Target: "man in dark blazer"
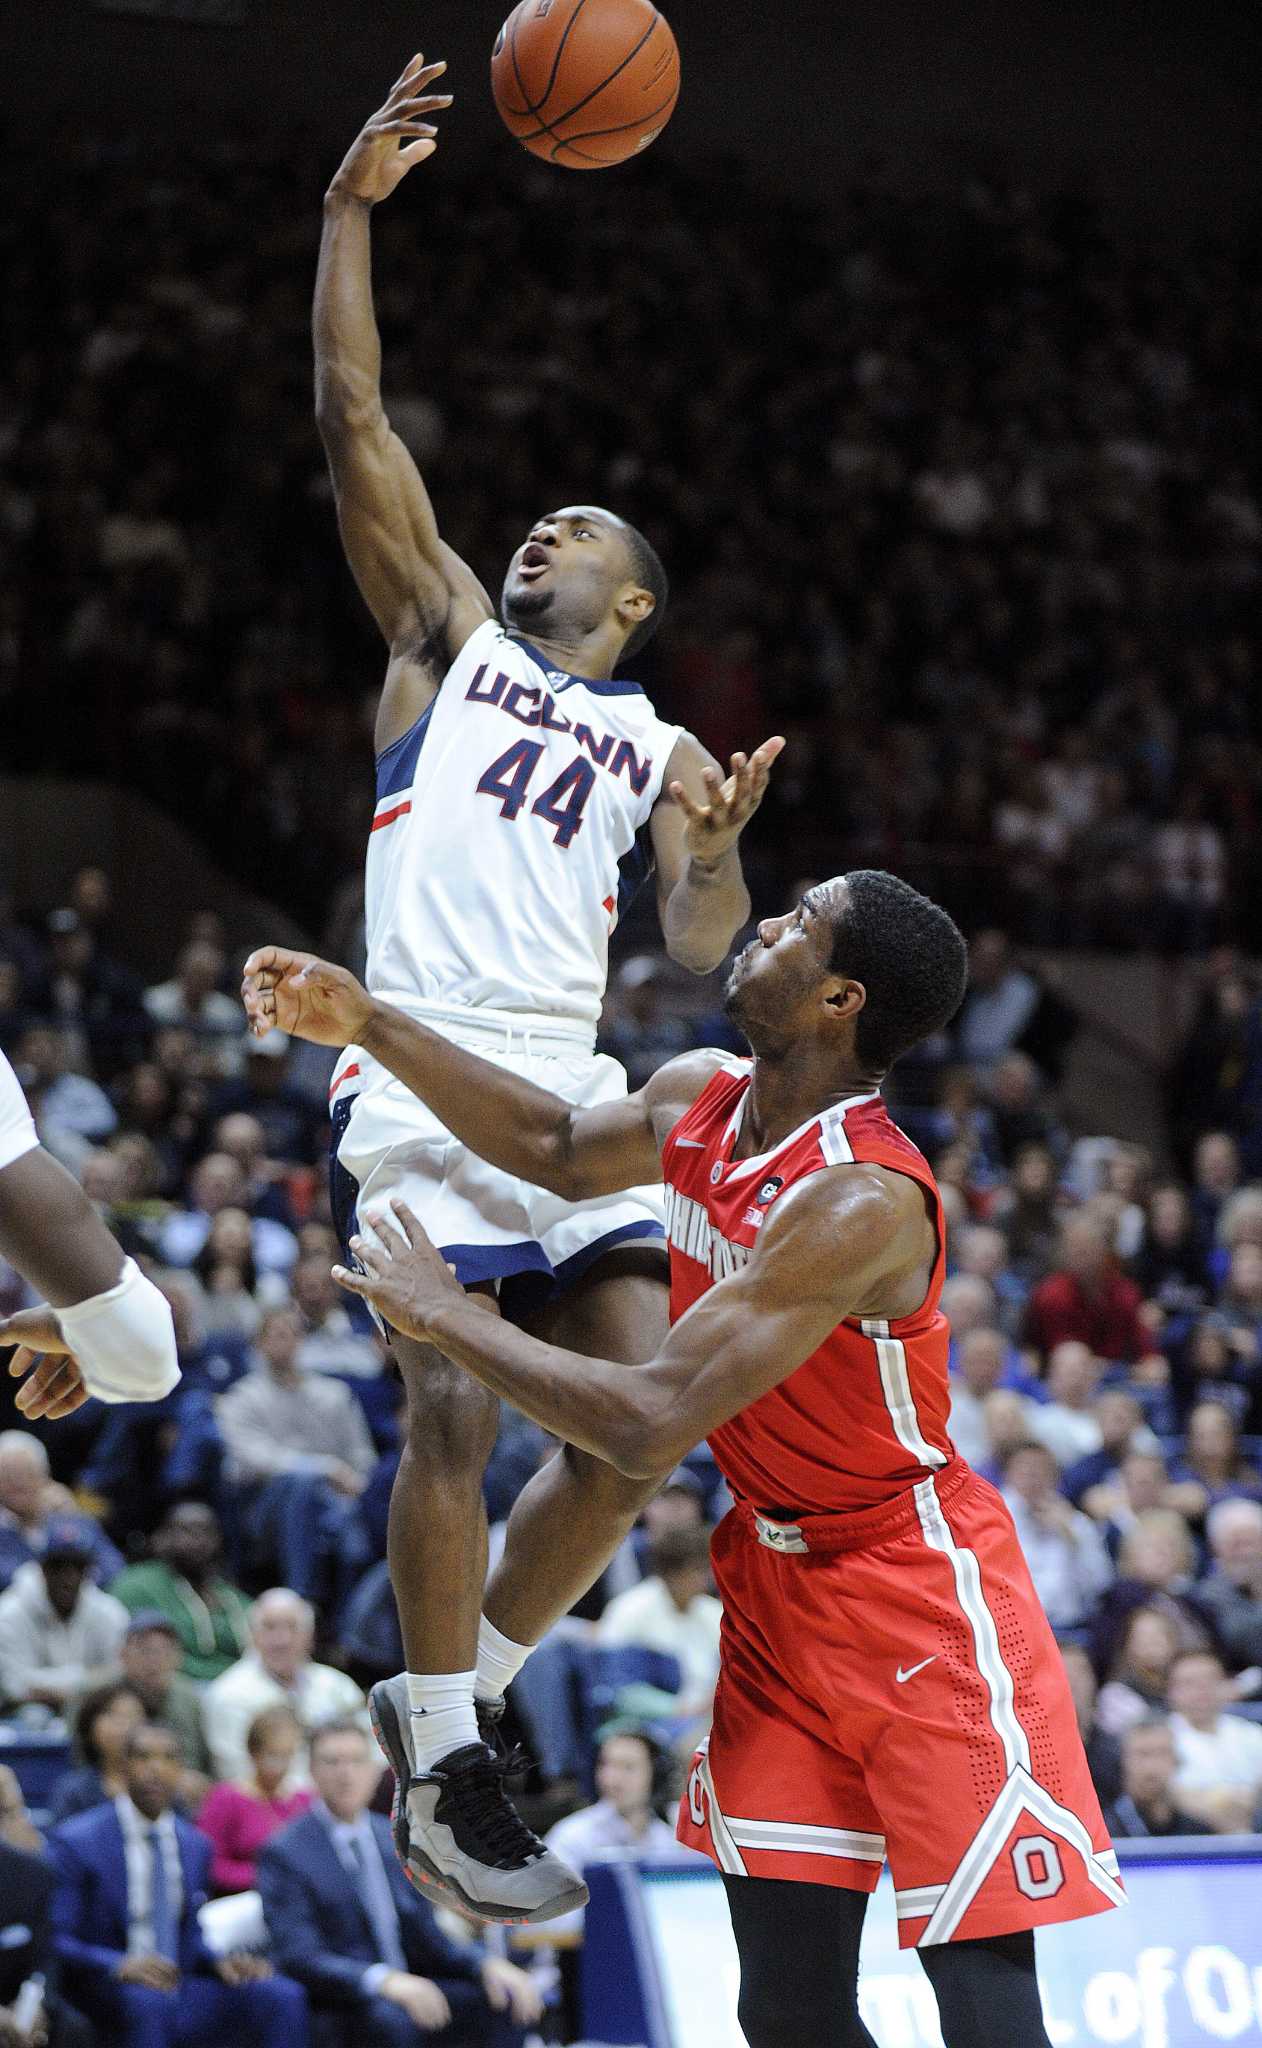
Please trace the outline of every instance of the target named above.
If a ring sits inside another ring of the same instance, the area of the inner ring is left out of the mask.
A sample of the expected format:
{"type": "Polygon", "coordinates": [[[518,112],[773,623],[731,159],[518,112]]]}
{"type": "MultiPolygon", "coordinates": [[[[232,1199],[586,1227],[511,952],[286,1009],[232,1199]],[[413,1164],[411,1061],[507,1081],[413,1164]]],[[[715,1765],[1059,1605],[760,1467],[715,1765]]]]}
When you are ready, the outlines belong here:
{"type": "Polygon", "coordinates": [[[44,1981],[42,1997],[33,1985],[25,1997],[39,2011],[39,2019],[46,2030],[49,2048],[92,2048],[93,2034],[87,2022],[57,1996],[52,1983],[55,1962],[51,1926],[52,1869],[41,1855],[0,1842],[0,2048],[9,2048],[10,2041],[24,2044],[32,2038],[32,2025],[19,2026],[16,2015],[22,2008],[23,1989],[34,1979],[44,1981]]]}
{"type": "Polygon", "coordinates": [[[396,1862],[389,1822],[367,1810],[381,1767],[367,1735],[353,1722],[335,1722],[318,1729],[311,1738],[310,1770],[319,1798],[310,1810],[271,1839],[259,1857],[258,1880],[276,1965],[307,1987],[318,2048],[418,2048],[423,2036],[432,2036],[445,2048],[514,2048],[543,2007],[532,1976],[497,1956],[481,1957],[449,1941],[396,1862]]]}
{"type": "Polygon", "coordinates": [[[127,1794],[64,1823],[49,1838],[56,1876],[52,1921],[67,1988],[115,2048],[192,2048],[192,2044],[249,2041],[253,2048],[306,2048],[306,1996],[299,1985],[273,1974],[270,1964],[248,1954],[216,1958],[202,1939],[197,1915],[206,1898],[211,1844],[172,1810],[184,1763],[176,1738],[165,1728],[145,1724],[131,1736],[126,1757],[127,1794]]]}

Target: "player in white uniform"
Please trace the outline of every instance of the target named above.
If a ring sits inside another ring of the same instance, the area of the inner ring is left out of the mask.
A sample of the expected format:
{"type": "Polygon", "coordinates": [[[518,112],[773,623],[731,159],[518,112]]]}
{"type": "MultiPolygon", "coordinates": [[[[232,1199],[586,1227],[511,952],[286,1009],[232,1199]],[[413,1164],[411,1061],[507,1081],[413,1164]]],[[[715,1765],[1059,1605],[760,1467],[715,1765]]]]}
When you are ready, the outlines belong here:
{"type": "MultiPolygon", "coordinates": [[[[509,565],[498,622],[479,580],[440,538],[427,491],[383,412],[370,263],[369,213],[436,144],[425,116],[448,100],[427,92],[442,68],[416,58],[351,148],[327,195],[314,318],[318,408],[348,560],[390,649],[377,726],[377,798],[366,869],[371,990],[483,1054],[584,1105],[626,1095],[623,1070],[593,1052],[611,933],[625,889],[654,869],[663,930],[672,957],[702,973],[718,965],[749,910],[736,840],[760,798],[780,740],[735,760],[728,781],[696,741],[658,719],[640,689],[613,672],[652,632],[666,593],[663,569],[643,536],[609,511],[577,504],[539,519],[509,565]]],[[[401,1337],[394,1344],[408,1392],[407,1438],[391,1508],[390,1559],[409,1672],[374,1691],[374,1716],[400,1785],[395,1834],[408,1873],[491,1919],[542,1919],[582,1901],[583,1886],[523,1828],[506,1799],[487,1719],[539,1637],[593,1581],[653,1490],[582,1453],[564,1451],[526,1489],[511,1519],[504,1561],[485,1590],[486,1542],[481,1480],[497,1429],[498,1404],[431,1349],[401,1337]]],[[[474,1159],[362,1050],[349,1047],[334,1072],[334,1195],[340,1226],[402,1194],[467,1285],[486,1303],[573,1349],[637,1365],[653,1355],[667,1323],[660,1197],[646,1188],[590,1204],[565,1204],[474,1159]]]]}
{"type": "Polygon", "coordinates": [[[0,1253],[47,1301],[0,1322],[0,1346],[17,1346],[9,1371],[16,1376],[30,1375],[18,1396],[17,1407],[28,1419],[59,1419],[93,1395],[108,1402],[158,1399],[171,1391],[180,1379],[170,1305],[114,1240],[76,1180],[42,1146],[19,1083],[8,1060],[0,1052],[0,1253]]]}

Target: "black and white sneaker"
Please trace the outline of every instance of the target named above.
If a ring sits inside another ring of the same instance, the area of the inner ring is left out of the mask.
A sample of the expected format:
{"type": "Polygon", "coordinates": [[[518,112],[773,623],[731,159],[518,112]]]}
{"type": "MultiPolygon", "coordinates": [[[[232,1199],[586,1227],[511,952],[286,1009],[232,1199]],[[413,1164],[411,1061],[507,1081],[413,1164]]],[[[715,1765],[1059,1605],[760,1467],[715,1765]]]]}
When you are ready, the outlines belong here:
{"type": "Polygon", "coordinates": [[[487,1743],[475,1742],[456,1749],[424,1773],[414,1773],[407,1739],[410,1711],[405,1677],[375,1684],[368,1699],[376,1737],[397,1779],[391,1818],[397,1855],[411,1883],[431,1896],[443,1892],[473,1914],[487,1921],[520,1924],[549,1920],[585,1904],[589,1893],[582,1881],[525,1826],[504,1791],[504,1762],[487,1743]]]}

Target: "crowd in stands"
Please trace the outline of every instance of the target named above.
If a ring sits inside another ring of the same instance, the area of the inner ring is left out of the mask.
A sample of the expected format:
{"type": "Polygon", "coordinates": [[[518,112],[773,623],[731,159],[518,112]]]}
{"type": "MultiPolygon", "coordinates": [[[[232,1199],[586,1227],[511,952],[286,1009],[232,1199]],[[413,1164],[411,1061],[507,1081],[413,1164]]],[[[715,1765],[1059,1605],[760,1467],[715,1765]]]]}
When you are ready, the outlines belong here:
{"type": "MultiPolygon", "coordinates": [[[[1262,553],[1256,239],[1159,252],[1114,235],[1091,204],[984,183],[900,198],[872,178],[820,212],[727,165],[709,176],[653,154],[607,184],[480,152],[467,169],[448,157],[375,215],[377,293],[390,413],[430,479],[444,532],[493,592],[530,523],[552,503],[607,500],[647,531],[672,575],[675,601],[644,674],[663,706],[723,754],[782,729],[791,738],[756,839],[772,885],[849,865],[899,865],[974,925],[983,904],[1023,941],[1193,948],[1236,935],[1262,870],[1262,775],[1255,621],[1262,553]]],[[[0,539],[11,565],[0,595],[0,702],[8,768],[97,775],[138,785],[313,926],[329,912],[329,877],[356,876],[367,809],[370,710],[384,660],[342,562],[312,413],[309,308],[322,194],[339,152],[183,138],[178,156],[65,136],[36,180],[16,157],[0,168],[0,539]]]]}

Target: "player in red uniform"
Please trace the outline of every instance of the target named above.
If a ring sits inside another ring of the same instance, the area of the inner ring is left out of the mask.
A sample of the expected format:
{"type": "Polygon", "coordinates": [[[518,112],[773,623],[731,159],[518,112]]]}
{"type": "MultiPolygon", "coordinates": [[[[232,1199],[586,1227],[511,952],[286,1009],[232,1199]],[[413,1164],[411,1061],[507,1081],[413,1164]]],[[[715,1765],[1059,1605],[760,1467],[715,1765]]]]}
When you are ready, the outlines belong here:
{"type": "Polygon", "coordinates": [[[764,921],[732,970],[728,1006],[755,1050],[752,1063],[703,1052],[669,1062],[636,1097],[591,1110],[575,1109],[372,1002],[342,970],[268,948],[247,962],[246,1000],[255,1021],[331,1042],[364,1042],[455,1134],[505,1170],[573,1198],[662,1174],[667,1184],[674,1327],[649,1365],[627,1369],[549,1347],[470,1305],[406,1208],[376,1225],[388,1249],[362,1248],[363,1273],[337,1272],[401,1330],[426,1339],[544,1426],[633,1474],[665,1468],[707,1433],[737,1503],[715,1537],[714,1566],[724,1605],[722,1666],[711,1737],[694,1762],[679,1833],[715,1858],[725,1876],[742,1967],[741,2022],[752,2048],[870,2043],[856,2001],[859,1938],[867,1898],[890,1860],[904,1945],[915,1944],[936,1991],[947,2048],[1032,2048],[1046,2042],[1034,1969],[1034,1928],[1104,1910],[1124,1898],[1082,1749],[1063,1667],[1003,1503],[954,1453],[948,1434],[947,1326],[938,1306],[945,1260],[942,1207],[929,1165],[887,1117],[878,1085],[895,1058],[952,1016],[964,991],[965,945],[947,914],[893,876],[862,870],[809,891],[794,914],[764,921]]]}

